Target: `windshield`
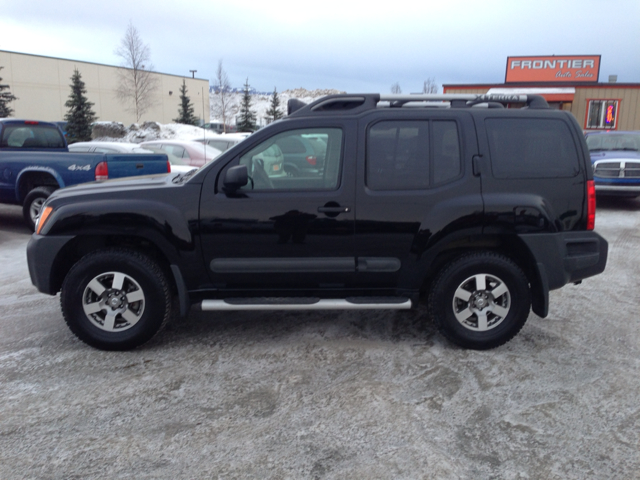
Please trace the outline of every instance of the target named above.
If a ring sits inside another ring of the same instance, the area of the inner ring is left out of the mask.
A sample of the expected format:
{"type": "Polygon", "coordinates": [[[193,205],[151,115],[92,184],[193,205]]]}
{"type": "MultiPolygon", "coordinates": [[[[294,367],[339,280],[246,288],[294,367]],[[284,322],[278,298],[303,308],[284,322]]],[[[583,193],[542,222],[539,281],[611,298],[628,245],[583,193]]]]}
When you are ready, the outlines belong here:
{"type": "Polygon", "coordinates": [[[586,135],[586,141],[590,151],[640,151],[640,132],[629,133],[601,134],[586,135]]]}

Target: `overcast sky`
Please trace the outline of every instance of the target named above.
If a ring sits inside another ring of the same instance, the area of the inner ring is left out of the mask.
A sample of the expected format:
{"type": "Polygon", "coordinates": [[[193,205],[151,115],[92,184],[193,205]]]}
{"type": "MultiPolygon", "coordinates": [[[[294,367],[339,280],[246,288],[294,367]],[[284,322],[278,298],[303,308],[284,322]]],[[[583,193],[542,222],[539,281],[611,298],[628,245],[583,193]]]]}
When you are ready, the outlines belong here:
{"type": "Polygon", "coordinates": [[[222,60],[233,86],[241,87],[247,77],[251,86],[261,91],[284,90],[292,88],[333,88],[350,92],[390,92],[391,85],[398,81],[403,93],[420,92],[425,79],[432,77],[438,85],[454,83],[500,83],[504,81],[507,56],[532,55],[602,55],[599,81],[606,82],[610,74],[618,74],[618,82],[640,82],[640,0],[441,0],[365,2],[325,0],[318,1],[182,0],[110,0],[106,1],[68,0],[33,0],[29,1],[0,0],[0,49],[118,66],[122,62],[114,52],[131,21],[151,51],[151,60],[157,72],[190,76],[189,70],[197,70],[196,77],[213,81],[218,61],[222,60]]]}

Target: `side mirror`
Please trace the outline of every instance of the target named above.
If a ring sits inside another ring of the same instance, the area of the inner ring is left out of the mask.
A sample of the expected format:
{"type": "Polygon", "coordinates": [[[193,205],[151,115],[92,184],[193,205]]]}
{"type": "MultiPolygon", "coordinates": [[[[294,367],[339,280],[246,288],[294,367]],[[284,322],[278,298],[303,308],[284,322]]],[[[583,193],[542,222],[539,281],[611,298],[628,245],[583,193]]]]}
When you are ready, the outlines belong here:
{"type": "Polygon", "coordinates": [[[229,168],[225,175],[223,183],[225,191],[231,192],[236,190],[248,184],[248,173],[246,165],[239,165],[229,168]]]}

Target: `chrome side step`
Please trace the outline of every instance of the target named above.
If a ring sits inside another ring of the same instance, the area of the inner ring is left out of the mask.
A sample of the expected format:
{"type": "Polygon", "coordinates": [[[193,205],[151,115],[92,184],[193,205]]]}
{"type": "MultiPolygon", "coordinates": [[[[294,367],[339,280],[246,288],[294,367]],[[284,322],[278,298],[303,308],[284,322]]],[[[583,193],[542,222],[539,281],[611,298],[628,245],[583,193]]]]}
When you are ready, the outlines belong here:
{"type": "Polygon", "coordinates": [[[236,311],[259,310],[379,310],[404,310],[412,308],[412,302],[409,298],[385,297],[353,297],[345,299],[292,298],[237,298],[222,300],[203,300],[200,305],[201,311],[236,311]]]}

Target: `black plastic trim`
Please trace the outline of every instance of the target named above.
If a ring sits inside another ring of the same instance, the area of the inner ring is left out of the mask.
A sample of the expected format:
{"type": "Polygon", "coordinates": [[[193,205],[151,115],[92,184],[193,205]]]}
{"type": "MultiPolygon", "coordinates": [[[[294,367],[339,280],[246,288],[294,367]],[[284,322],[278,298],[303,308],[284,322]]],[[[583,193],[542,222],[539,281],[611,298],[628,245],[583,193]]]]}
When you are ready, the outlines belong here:
{"type": "Polygon", "coordinates": [[[190,307],[190,303],[187,288],[182,275],[180,269],[177,265],[172,264],[170,267],[175,281],[178,294],[180,313],[180,317],[186,317],[190,307]]]}
{"type": "Polygon", "coordinates": [[[210,264],[211,270],[216,273],[281,273],[304,272],[355,272],[356,268],[356,261],[354,257],[337,257],[317,258],[295,257],[288,257],[286,258],[221,258],[213,259],[210,264]]]}

